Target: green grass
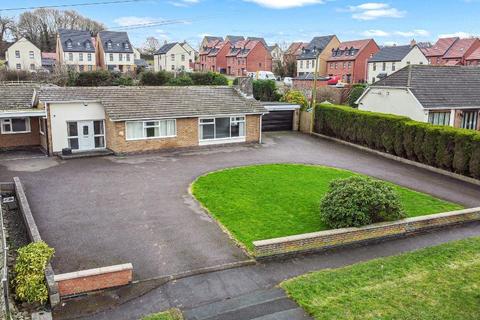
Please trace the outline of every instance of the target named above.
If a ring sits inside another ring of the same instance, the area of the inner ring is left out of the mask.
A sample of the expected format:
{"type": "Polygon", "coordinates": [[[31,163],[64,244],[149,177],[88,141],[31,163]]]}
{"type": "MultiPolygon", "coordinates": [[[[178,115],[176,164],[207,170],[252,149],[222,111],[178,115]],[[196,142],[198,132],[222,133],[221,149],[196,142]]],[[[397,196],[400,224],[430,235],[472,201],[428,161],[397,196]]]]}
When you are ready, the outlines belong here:
{"type": "MultiPolygon", "coordinates": [[[[193,184],[192,190],[194,195],[232,234],[237,240],[245,245],[248,250],[253,249],[252,241],[325,230],[328,228],[320,221],[319,205],[320,201],[328,189],[331,179],[350,177],[356,173],[328,167],[287,164],[274,164],[235,168],[211,173],[201,177],[193,184]]],[[[462,209],[462,206],[438,199],[428,195],[395,185],[406,213],[410,217],[450,211],[462,209]]]]}
{"type": "Polygon", "coordinates": [[[289,280],[281,284],[291,297],[316,319],[376,319],[401,320],[405,319],[440,320],[472,320],[480,318],[480,238],[472,238],[393,257],[383,258],[338,269],[315,272],[289,280]]]}
{"type": "Polygon", "coordinates": [[[164,312],[157,313],[146,316],[141,319],[143,320],[183,320],[183,317],[181,312],[177,309],[171,309],[164,312]]]}

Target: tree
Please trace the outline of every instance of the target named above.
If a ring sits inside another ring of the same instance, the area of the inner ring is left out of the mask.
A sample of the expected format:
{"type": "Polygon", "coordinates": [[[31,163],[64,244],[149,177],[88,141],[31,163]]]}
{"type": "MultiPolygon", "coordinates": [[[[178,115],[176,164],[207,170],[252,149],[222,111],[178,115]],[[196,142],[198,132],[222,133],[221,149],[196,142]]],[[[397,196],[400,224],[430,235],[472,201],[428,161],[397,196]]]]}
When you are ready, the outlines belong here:
{"type": "Polygon", "coordinates": [[[0,16],[0,43],[3,43],[9,34],[10,34],[14,31],[15,27],[15,21],[10,17],[4,16],[0,16]]]}
{"type": "Polygon", "coordinates": [[[157,50],[161,47],[160,41],[156,38],[151,36],[147,38],[145,43],[143,45],[142,50],[144,54],[149,56],[153,56],[157,50]]]}
{"type": "Polygon", "coordinates": [[[280,95],[277,91],[276,85],[275,81],[271,80],[257,80],[253,81],[253,94],[255,99],[262,101],[278,101],[280,97],[280,95]]]}
{"type": "Polygon", "coordinates": [[[303,94],[302,92],[295,90],[291,90],[287,92],[280,98],[280,102],[285,102],[292,103],[300,105],[302,110],[304,110],[308,106],[308,102],[306,98],[303,94]]]}
{"type": "Polygon", "coordinates": [[[273,71],[275,75],[280,77],[283,78],[286,76],[286,70],[284,64],[280,61],[275,61],[275,63],[273,67],[273,71]]]}

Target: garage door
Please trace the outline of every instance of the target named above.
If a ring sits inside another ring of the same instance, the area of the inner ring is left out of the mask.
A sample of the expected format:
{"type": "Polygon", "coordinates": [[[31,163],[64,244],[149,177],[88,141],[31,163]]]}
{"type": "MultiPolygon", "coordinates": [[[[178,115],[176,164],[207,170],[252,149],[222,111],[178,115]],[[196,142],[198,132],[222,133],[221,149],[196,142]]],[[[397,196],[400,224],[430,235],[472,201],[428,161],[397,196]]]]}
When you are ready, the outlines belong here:
{"type": "Polygon", "coordinates": [[[288,111],[271,111],[267,114],[263,116],[262,121],[262,131],[285,131],[292,130],[293,120],[293,116],[294,110],[290,110],[288,111]]]}

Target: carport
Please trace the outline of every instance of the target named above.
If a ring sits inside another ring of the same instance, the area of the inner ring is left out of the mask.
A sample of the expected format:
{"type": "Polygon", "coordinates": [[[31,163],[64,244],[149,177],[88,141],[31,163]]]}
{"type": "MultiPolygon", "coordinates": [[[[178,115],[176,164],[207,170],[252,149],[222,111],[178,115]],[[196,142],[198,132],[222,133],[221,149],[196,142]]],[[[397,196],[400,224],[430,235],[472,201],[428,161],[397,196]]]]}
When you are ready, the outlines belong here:
{"type": "Polygon", "coordinates": [[[278,102],[263,102],[263,106],[270,112],[262,117],[262,132],[273,131],[287,131],[298,130],[298,116],[300,105],[278,102]]]}

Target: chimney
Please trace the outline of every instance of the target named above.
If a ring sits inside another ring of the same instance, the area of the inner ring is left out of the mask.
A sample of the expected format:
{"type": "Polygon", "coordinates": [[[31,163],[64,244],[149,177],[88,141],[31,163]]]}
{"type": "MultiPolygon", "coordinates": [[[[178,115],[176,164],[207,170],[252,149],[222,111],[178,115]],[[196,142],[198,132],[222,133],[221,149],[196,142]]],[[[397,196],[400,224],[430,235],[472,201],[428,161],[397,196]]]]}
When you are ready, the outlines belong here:
{"type": "Polygon", "coordinates": [[[413,47],[417,44],[416,40],[414,39],[412,39],[410,43],[410,46],[413,47]]]}
{"type": "Polygon", "coordinates": [[[245,76],[247,77],[238,77],[238,85],[236,85],[236,89],[243,95],[248,98],[253,98],[253,80],[251,77],[245,76]]]}

